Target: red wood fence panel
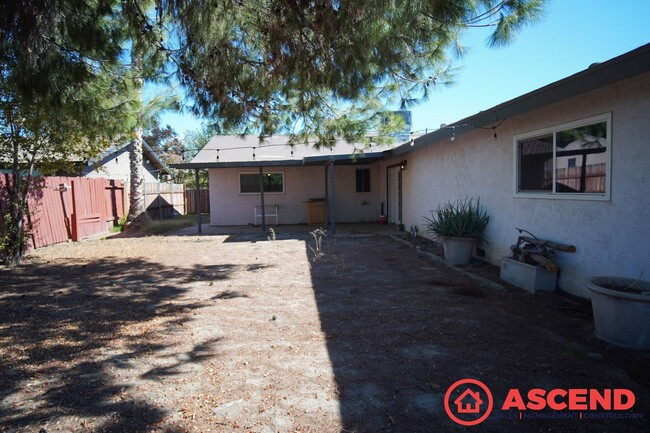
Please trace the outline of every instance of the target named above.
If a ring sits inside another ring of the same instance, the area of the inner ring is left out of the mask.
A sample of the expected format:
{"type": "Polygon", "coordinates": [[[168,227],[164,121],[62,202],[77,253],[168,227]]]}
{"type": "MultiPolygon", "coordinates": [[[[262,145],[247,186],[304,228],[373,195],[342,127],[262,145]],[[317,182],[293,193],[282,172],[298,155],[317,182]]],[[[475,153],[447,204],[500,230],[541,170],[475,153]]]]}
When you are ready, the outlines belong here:
{"type": "Polygon", "coordinates": [[[105,191],[106,179],[85,179],[81,178],[70,181],[72,185],[73,207],[72,241],[76,241],[82,238],[90,236],[97,233],[108,231],[109,227],[107,223],[108,214],[105,197],[105,191]]]}
{"type": "Polygon", "coordinates": [[[32,233],[32,241],[35,248],[66,241],[72,237],[71,217],[73,209],[70,178],[64,177],[48,177],[46,178],[35,179],[38,187],[28,201],[30,213],[29,217],[32,233]]]}
{"type": "MultiPolygon", "coordinates": [[[[56,243],[79,239],[99,233],[106,232],[124,214],[124,187],[122,181],[101,178],[63,177],[56,176],[35,179],[37,187],[30,196],[28,202],[29,209],[28,222],[31,227],[32,247],[37,248],[56,243]]],[[[0,196],[0,209],[4,209],[6,205],[0,196]]],[[[0,187],[6,180],[4,176],[0,176],[0,187]]]]}
{"type": "Polygon", "coordinates": [[[105,187],[105,201],[109,205],[107,217],[111,218],[113,225],[117,225],[119,218],[126,213],[125,210],[125,204],[124,181],[118,180],[108,180],[108,181],[105,187]]]}

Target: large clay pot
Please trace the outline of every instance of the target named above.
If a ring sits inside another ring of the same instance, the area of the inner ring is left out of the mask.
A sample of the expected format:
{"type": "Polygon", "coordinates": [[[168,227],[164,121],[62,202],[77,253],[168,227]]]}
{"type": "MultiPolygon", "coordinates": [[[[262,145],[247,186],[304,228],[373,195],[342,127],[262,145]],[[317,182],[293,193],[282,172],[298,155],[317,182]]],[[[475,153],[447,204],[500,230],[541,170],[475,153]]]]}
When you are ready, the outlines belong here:
{"type": "Polygon", "coordinates": [[[641,349],[650,349],[650,281],[619,277],[603,276],[586,278],[584,283],[590,291],[596,331],[596,335],[603,340],[617,345],[641,349]],[[615,288],[628,288],[624,291],[615,288]]]}

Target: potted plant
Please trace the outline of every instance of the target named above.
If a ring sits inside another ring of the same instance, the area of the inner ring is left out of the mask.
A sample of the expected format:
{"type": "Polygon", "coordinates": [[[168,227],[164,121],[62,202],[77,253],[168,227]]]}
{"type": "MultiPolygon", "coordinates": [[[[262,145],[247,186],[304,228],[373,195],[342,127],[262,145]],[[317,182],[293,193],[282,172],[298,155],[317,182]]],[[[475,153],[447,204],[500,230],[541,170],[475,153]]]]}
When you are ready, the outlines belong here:
{"type": "Polygon", "coordinates": [[[613,344],[640,349],[650,349],[650,281],[629,278],[606,276],[599,276],[585,279],[584,283],[590,292],[596,332],[597,337],[613,344]]]}
{"type": "Polygon", "coordinates": [[[435,211],[431,211],[431,217],[424,217],[428,233],[442,239],[445,259],[454,264],[462,265],[467,264],[471,261],[472,254],[477,241],[481,236],[490,219],[485,208],[480,205],[480,199],[474,200],[470,198],[453,202],[448,202],[439,206],[435,211]]]}

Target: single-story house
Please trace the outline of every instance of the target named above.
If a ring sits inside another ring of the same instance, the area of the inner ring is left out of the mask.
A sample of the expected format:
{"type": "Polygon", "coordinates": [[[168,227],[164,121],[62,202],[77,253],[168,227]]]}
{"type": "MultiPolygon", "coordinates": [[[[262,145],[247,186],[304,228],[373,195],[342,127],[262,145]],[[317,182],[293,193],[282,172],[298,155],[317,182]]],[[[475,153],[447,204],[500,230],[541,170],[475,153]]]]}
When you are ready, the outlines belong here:
{"type": "Polygon", "coordinates": [[[491,216],[480,250],[488,261],[497,265],[517,239],[517,226],[542,238],[577,247],[576,254],[558,254],[556,261],[561,269],[559,286],[568,293],[588,297],[581,281],[590,275],[650,276],[650,230],[645,229],[650,217],[650,44],[590,68],[390,149],[367,149],[358,157],[353,145],[342,143],[331,150],[286,146],[286,137],[272,137],[267,147],[256,138],[215,137],[193,161],[176,167],[190,169],[208,169],[210,179],[211,225],[224,225],[257,223],[255,207],[260,204],[260,171],[264,177],[265,205],[279,206],[279,224],[307,223],[310,200],[325,199],[332,211],[327,216],[337,222],[378,221],[383,213],[390,223],[417,226],[421,235],[427,235],[423,218],[442,203],[468,197],[479,197],[491,216]]]}

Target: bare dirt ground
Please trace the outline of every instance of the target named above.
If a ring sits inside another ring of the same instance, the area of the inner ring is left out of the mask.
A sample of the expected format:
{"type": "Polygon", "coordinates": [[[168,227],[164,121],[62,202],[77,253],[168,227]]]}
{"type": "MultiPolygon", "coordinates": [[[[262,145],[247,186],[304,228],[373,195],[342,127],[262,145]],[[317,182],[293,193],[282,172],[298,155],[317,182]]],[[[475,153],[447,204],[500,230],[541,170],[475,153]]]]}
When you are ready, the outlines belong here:
{"type": "Polygon", "coordinates": [[[489,288],[387,236],[350,235],[326,240],[319,251],[308,233],[271,241],[256,235],[156,237],[100,240],[58,245],[33,252],[18,271],[0,270],[0,432],[418,432],[467,431],[448,418],[442,405],[445,392],[453,382],[468,377],[483,380],[491,389],[498,409],[509,388],[628,388],[636,393],[635,419],[508,419],[494,415],[470,431],[487,432],[597,432],[650,431],[650,377],[647,353],[614,348],[594,338],[589,304],[556,295],[531,295],[509,286],[504,290],[489,288]]]}

